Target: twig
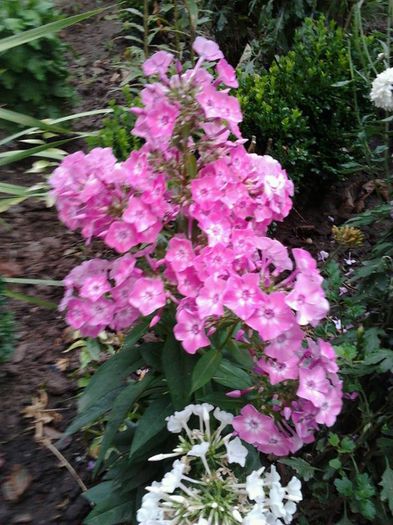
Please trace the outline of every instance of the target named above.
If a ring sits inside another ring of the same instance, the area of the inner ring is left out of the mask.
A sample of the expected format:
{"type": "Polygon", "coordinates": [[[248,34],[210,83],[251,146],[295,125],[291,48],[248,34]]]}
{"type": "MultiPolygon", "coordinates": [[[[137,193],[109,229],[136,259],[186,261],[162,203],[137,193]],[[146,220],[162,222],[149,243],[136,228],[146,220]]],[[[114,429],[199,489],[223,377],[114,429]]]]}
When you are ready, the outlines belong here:
{"type": "Polygon", "coordinates": [[[62,464],[69,472],[74,479],[78,484],[83,492],[85,492],[88,490],[86,486],[75,470],[65,457],[61,453],[48,439],[41,439],[40,442],[52,452],[59,460],[62,464]]]}

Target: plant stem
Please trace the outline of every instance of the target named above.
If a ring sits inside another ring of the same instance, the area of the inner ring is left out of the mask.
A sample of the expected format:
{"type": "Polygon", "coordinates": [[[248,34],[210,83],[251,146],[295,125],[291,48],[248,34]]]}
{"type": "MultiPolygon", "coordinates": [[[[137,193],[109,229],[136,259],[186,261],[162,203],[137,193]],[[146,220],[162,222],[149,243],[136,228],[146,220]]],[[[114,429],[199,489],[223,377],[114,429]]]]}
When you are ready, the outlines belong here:
{"type": "Polygon", "coordinates": [[[148,47],[148,36],[149,30],[148,23],[149,11],[148,0],[144,0],[144,14],[143,18],[144,30],[144,55],[146,60],[148,57],[149,52],[148,47]]]}

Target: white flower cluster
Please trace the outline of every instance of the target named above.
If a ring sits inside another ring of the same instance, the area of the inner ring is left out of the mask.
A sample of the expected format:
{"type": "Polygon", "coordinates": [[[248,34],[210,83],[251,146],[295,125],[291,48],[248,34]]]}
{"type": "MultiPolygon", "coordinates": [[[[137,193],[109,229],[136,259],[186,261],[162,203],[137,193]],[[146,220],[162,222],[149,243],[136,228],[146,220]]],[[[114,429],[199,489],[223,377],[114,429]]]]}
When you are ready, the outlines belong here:
{"type": "Polygon", "coordinates": [[[169,457],[182,456],[172,464],[172,470],[167,473],[160,482],[153,482],[142,500],[142,505],[137,514],[137,520],[142,525],[277,525],[290,524],[296,511],[296,503],[302,500],[301,483],[294,476],[286,487],[282,486],[276,468],[272,465],[269,473],[264,467],[252,472],[241,482],[228,464],[237,463],[244,468],[248,451],[238,437],[233,438],[231,434],[223,435],[223,429],[232,422],[233,415],[205,403],[198,405],[190,405],[166,419],[169,432],[184,434],[179,436],[179,445],[169,454],[162,454],[152,457],[149,461],[158,461],[169,457]],[[193,415],[199,420],[199,427],[190,429],[189,422],[193,415]],[[213,411],[214,421],[209,418],[213,411]]]}
{"type": "Polygon", "coordinates": [[[370,93],[370,97],[376,107],[391,111],[393,110],[393,68],[388,68],[377,76],[374,80],[372,84],[372,88],[370,93]]]}

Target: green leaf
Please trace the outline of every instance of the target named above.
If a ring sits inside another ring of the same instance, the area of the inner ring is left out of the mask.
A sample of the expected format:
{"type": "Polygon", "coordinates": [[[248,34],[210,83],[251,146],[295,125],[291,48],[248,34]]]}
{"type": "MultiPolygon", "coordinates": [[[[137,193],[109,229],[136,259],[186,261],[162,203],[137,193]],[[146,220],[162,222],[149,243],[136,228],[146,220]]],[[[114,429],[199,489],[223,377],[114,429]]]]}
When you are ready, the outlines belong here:
{"type": "Polygon", "coordinates": [[[387,501],[390,511],[393,516],[393,471],[388,464],[382,476],[381,482],[379,484],[382,488],[380,496],[382,501],[387,501]]]}
{"type": "Polygon", "coordinates": [[[153,377],[152,374],[148,374],[141,381],[133,382],[123,389],[114,402],[105,430],[97,461],[95,466],[94,473],[98,472],[107,451],[112,444],[113,439],[117,432],[119,427],[123,422],[127,415],[127,414],[139,397],[153,381],[153,377]]]}
{"type": "Polygon", "coordinates": [[[194,392],[203,386],[208,383],[215,373],[222,359],[222,355],[221,352],[214,348],[213,348],[206,351],[198,361],[193,371],[192,376],[192,383],[191,392],[194,392]]]}
{"type": "Polygon", "coordinates": [[[334,446],[332,447],[336,447],[339,445],[340,441],[340,439],[338,435],[334,433],[329,433],[328,440],[330,445],[334,446]]]}
{"type": "Polygon", "coordinates": [[[342,466],[342,464],[338,457],[333,459],[329,461],[329,466],[336,470],[339,470],[342,466]]]}
{"type": "Polygon", "coordinates": [[[249,374],[239,367],[230,362],[229,360],[223,359],[219,365],[215,373],[214,372],[213,380],[218,383],[229,388],[238,389],[242,390],[252,386],[253,382],[249,374]]]}
{"type": "Polygon", "coordinates": [[[113,491],[108,499],[107,498],[98,502],[95,507],[83,522],[84,525],[117,525],[120,523],[129,522],[132,512],[132,508],[129,494],[119,494],[113,491]]]}
{"type": "MultiPolygon", "coordinates": [[[[56,310],[58,306],[56,303],[45,300],[35,296],[28,295],[8,289],[3,292],[5,296],[13,299],[32,304],[34,304],[46,309],[56,310]]],[[[5,278],[1,278],[4,280],[5,282],[5,278]]]]}
{"type": "Polygon", "coordinates": [[[112,404],[124,382],[125,378],[131,373],[135,371],[143,365],[143,361],[140,357],[139,351],[139,347],[135,347],[135,344],[145,332],[150,322],[150,318],[144,318],[141,322],[133,328],[126,338],[121,350],[100,367],[92,377],[90,381],[78,403],[79,413],[77,417],[67,429],[65,434],[72,434],[84,426],[91,423],[106,412],[111,409],[112,404]]]}
{"type": "Polygon", "coordinates": [[[7,211],[12,207],[21,203],[30,197],[29,195],[25,195],[27,196],[19,197],[14,197],[0,198],[0,213],[3,213],[7,211]]]}
{"type": "Polygon", "coordinates": [[[339,479],[334,480],[334,484],[339,494],[345,497],[350,497],[353,493],[353,484],[351,480],[350,480],[346,477],[339,479]]]}
{"type": "Polygon", "coordinates": [[[173,405],[176,410],[182,409],[190,401],[191,387],[191,376],[195,361],[195,358],[186,353],[180,344],[171,333],[167,339],[162,350],[162,364],[164,375],[167,380],[169,391],[173,405]]]}
{"type": "Polygon", "coordinates": [[[33,117],[2,108],[0,108],[0,120],[4,120],[8,121],[28,127],[32,127],[44,130],[60,133],[67,134],[72,133],[72,131],[62,127],[53,124],[49,124],[42,120],[37,119],[33,117]]]}
{"type": "Polygon", "coordinates": [[[134,458],[139,450],[158,434],[162,433],[162,430],[165,428],[166,424],[165,418],[173,413],[173,406],[167,397],[162,397],[150,403],[152,404],[145,410],[143,416],[139,419],[130,451],[130,459],[134,458]]]}
{"type": "Polygon", "coordinates": [[[44,37],[46,37],[65,28],[73,25],[102,12],[107,8],[100,8],[63,19],[26,31],[17,34],[0,40],[0,53],[12,48],[35,40],[44,37]]]}
{"type": "Polygon", "coordinates": [[[300,477],[306,481],[308,481],[313,478],[315,473],[316,469],[313,467],[306,461],[301,458],[286,458],[284,459],[280,459],[279,462],[286,465],[291,467],[297,472],[300,477]]]}
{"type": "Polygon", "coordinates": [[[96,485],[83,493],[83,496],[91,502],[91,503],[96,504],[103,500],[107,497],[108,493],[111,493],[114,488],[112,481],[105,481],[96,485]]]}
{"type": "Polygon", "coordinates": [[[42,145],[31,148],[28,148],[24,150],[19,150],[15,151],[7,152],[0,154],[0,166],[2,166],[17,162],[31,156],[49,149],[55,147],[62,145],[71,141],[75,140],[75,138],[68,138],[42,145]]]}

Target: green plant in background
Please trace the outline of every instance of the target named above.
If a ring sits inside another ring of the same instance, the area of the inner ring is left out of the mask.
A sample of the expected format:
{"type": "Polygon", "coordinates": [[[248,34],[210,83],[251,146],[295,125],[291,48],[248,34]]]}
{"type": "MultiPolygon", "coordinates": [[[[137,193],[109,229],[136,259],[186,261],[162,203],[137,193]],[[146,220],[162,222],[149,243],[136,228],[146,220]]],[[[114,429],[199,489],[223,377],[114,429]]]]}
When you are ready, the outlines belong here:
{"type": "MultiPolygon", "coordinates": [[[[240,80],[239,96],[244,114],[243,133],[246,137],[256,136],[258,150],[270,153],[281,162],[291,175],[298,189],[303,192],[319,186],[323,182],[336,179],[342,175],[344,167],[360,152],[354,143],[356,136],[356,123],[353,116],[354,110],[353,90],[350,80],[350,65],[345,32],[332,21],[328,23],[325,17],[321,17],[317,20],[307,19],[302,27],[296,31],[292,50],[287,54],[277,58],[267,71],[262,69],[258,74],[242,73],[240,80]]],[[[358,103],[364,104],[362,93],[358,103]]]]}
{"type": "MultiPolygon", "coordinates": [[[[64,104],[72,99],[74,92],[67,82],[68,74],[67,62],[65,57],[67,48],[56,35],[50,34],[44,39],[34,41],[5,52],[0,55],[0,100],[7,108],[40,117],[55,117],[59,115],[64,104]]],[[[51,0],[2,0],[0,7],[0,39],[32,29],[54,21],[59,20],[60,16],[51,0]]]]}
{"type": "Polygon", "coordinates": [[[131,151],[140,147],[140,140],[131,133],[136,118],[134,114],[130,111],[130,107],[136,105],[136,101],[131,94],[129,86],[123,86],[122,91],[124,98],[124,105],[120,105],[113,101],[109,102],[109,108],[113,111],[109,115],[103,118],[100,130],[96,133],[87,138],[88,145],[90,149],[97,147],[108,147],[112,148],[114,154],[119,161],[124,160],[128,157],[131,151]]]}
{"type": "Polygon", "coordinates": [[[4,293],[4,283],[0,276],[0,364],[5,362],[9,359],[12,354],[14,347],[14,322],[12,314],[7,308],[6,299],[4,293]]]}
{"type": "Polygon", "coordinates": [[[393,236],[392,203],[385,203],[377,206],[348,221],[348,226],[372,227],[381,232],[370,253],[353,269],[353,265],[359,257],[355,247],[349,255],[344,245],[340,240],[339,257],[332,256],[324,267],[326,293],[331,305],[331,318],[318,329],[322,336],[332,340],[337,353],[345,390],[348,401],[345,409],[333,429],[296,458],[281,461],[293,468],[307,483],[307,493],[302,509],[301,525],[320,525],[328,513],[332,518],[332,523],[340,525],[361,525],[371,523],[375,525],[388,525],[392,524],[393,508],[393,386],[392,376],[393,370],[393,236]]]}

